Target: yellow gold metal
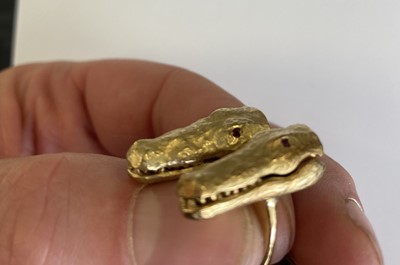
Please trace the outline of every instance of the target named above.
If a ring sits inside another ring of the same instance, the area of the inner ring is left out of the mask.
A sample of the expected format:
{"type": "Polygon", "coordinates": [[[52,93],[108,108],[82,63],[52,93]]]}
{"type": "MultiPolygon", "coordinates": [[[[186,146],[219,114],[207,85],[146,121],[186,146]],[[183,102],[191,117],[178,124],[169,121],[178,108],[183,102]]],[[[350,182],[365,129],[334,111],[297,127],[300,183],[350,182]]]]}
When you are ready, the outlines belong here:
{"type": "Polygon", "coordinates": [[[270,264],[276,240],[277,230],[277,213],[276,206],[277,208],[278,198],[270,198],[266,200],[254,203],[253,205],[258,218],[260,223],[263,234],[264,242],[265,254],[262,261],[261,265],[266,265],[270,264]]]}
{"type": "Polygon", "coordinates": [[[249,107],[241,107],[239,108],[224,108],[216,110],[209,116],[199,120],[187,127],[171,131],[155,139],[145,139],[136,141],[128,151],[127,158],[129,165],[128,171],[131,176],[138,181],[148,183],[170,180],[175,179],[183,172],[191,171],[196,166],[211,162],[236,150],[253,137],[256,133],[270,128],[267,120],[263,113],[257,109],[249,107]]]}
{"type": "Polygon", "coordinates": [[[270,198],[266,200],[270,226],[269,242],[267,250],[262,262],[264,262],[262,264],[266,265],[270,264],[276,240],[277,230],[277,225],[278,221],[277,220],[277,216],[276,207],[278,200],[277,198],[270,198]]]}
{"type": "Polygon", "coordinates": [[[136,141],[129,150],[127,156],[129,164],[128,172],[135,179],[142,182],[149,183],[169,180],[180,177],[177,183],[181,209],[185,216],[195,219],[206,219],[241,206],[253,204],[260,210],[260,204],[263,209],[258,215],[263,225],[266,253],[262,264],[268,265],[271,260],[277,232],[277,219],[276,206],[279,196],[295,192],[315,184],[321,178],[325,166],[316,158],[323,155],[323,148],[317,136],[311,129],[304,125],[294,125],[281,129],[270,129],[268,122],[262,112],[253,108],[243,107],[230,109],[219,109],[207,117],[198,121],[187,127],[169,132],[157,138],[136,141]]]}
{"type": "Polygon", "coordinates": [[[178,182],[178,194],[180,198],[182,211],[189,217],[196,219],[207,219],[237,207],[253,203],[258,201],[280,196],[306,188],[318,181],[324,169],[321,163],[314,157],[322,155],[322,146],[316,134],[304,125],[294,125],[284,129],[274,129],[263,131],[255,135],[251,140],[236,151],[212,163],[205,165],[197,170],[182,174],[178,182]]]}

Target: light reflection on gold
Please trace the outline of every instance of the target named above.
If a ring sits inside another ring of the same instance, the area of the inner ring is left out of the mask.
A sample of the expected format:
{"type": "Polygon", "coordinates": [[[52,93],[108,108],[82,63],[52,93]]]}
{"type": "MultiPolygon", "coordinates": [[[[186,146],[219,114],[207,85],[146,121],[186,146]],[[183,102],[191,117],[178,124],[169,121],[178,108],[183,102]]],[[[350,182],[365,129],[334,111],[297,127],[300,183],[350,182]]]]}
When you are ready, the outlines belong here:
{"type": "Polygon", "coordinates": [[[276,238],[277,221],[276,204],[279,196],[295,192],[306,188],[316,183],[321,177],[325,168],[318,158],[323,155],[322,145],[318,137],[311,129],[304,125],[293,125],[286,128],[271,129],[263,113],[255,108],[242,107],[240,108],[226,108],[217,110],[207,117],[199,120],[186,127],[169,132],[157,138],[140,140],[136,141],[128,151],[127,158],[129,165],[128,172],[135,180],[146,183],[166,181],[178,178],[178,193],[182,212],[189,218],[198,219],[207,219],[235,208],[264,201],[264,208],[263,221],[268,231],[264,231],[266,251],[263,264],[269,264],[271,259],[276,238]]]}

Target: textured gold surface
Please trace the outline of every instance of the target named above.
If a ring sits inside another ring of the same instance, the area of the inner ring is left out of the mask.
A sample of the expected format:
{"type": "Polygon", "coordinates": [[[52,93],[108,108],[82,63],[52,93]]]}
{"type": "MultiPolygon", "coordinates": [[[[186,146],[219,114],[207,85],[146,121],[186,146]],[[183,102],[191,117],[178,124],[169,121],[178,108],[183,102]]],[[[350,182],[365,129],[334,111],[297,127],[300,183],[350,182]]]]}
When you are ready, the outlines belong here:
{"type": "Polygon", "coordinates": [[[213,161],[234,151],[239,148],[253,137],[257,132],[269,129],[269,125],[267,120],[263,113],[257,109],[248,107],[242,107],[238,108],[227,108],[219,109],[215,111],[207,117],[199,120],[189,126],[172,131],[154,139],[145,139],[136,141],[129,150],[127,156],[129,167],[128,171],[131,176],[138,181],[147,183],[164,181],[176,178],[182,173],[192,170],[196,166],[213,161]]]}
{"type": "Polygon", "coordinates": [[[181,176],[178,182],[178,192],[182,212],[189,218],[198,219],[206,219],[238,207],[254,203],[257,215],[261,221],[265,242],[265,255],[261,264],[265,265],[270,263],[276,239],[277,229],[277,219],[276,206],[279,196],[295,192],[315,184],[321,178],[325,166],[316,158],[323,155],[323,148],[316,134],[304,125],[294,125],[281,129],[270,129],[267,119],[259,110],[248,107],[221,109],[217,110],[210,115],[186,127],[172,131],[154,139],[148,139],[136,141],[129,150],[127,156],[129,166],[128,171],[131,176],[138,181],[148,183],[170,180],[181,176]]]}
{"type": "Polygon", "coordinates": [[[252,139],[235,152],[224,157],[195,171],[183,174],[178,181],[178,194],[180,198],[182,211],[190,217],[197,219],[211,218],[216,215],[240,206],[298,191],[314,184],[320,177],[324,169],[323,165],[315,157],[323,155],[322,146],[316,134],[304,125],[292,125],[287,128],[266,130],[255,135],[252,139]]]}

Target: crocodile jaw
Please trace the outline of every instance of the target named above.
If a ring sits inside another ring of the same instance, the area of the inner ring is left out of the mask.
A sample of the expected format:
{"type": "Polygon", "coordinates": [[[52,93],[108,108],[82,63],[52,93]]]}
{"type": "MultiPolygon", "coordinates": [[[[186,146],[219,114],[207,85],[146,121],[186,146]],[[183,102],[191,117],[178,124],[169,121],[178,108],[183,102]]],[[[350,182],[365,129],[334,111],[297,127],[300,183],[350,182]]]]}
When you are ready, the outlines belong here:
{"type": "Polygon", "coordinates": [[[185,214],[194,218],[209,218],[215,215],[241,205],[245,205],[263,199],[279,196],[286,192],[293,192],[313,184],[322,175],[323,167],[315,157],[323,155],[322,146],[317,136],[307,127],[303,125],[294,125],[284,129],[274,129],[269,131],[261,132],[239,150],[209,165],[205,166],[194,172],[183,174],[178,183],[178,194],[181,199],[181,208],[185,214]],[[294,190],[283,191],[291,186],[294,190]]]}
{"type": "Polygon", "coordinates": [[[138,181],[147,183],[164,181],[176,178],[181,174],[191,171],[195,167],[216,160],[234,151],[239,148],[260,131],[269,130],[269,125],[267,120],[262,112],[256,109],[248,107],[240,107],[242,108],[220,109],[214,112],[209,116],[198,121],[186,127],[169,132],[157,138],[140,140],[136,141],[131,147],[127,155],[127,159],[129,164],[128,169],[129,174],[138,181]]]}
{"type": "Polygon", "coordinates": [[[208,219],[238,207],[248,205],[260,201],[301,190],[313,185],[321,178],[325,169],[324,164],[314,157],[303,162],[295,171],[288,175],[284,176],[272,176],[258,183],[246,191],[242,191],[236,194],[221,198],[219,198],[215,201],[207,201],[202,205],[197,199],[180,197],[180,203],[181,209],[186,216],[193,219],[208,219]]]}

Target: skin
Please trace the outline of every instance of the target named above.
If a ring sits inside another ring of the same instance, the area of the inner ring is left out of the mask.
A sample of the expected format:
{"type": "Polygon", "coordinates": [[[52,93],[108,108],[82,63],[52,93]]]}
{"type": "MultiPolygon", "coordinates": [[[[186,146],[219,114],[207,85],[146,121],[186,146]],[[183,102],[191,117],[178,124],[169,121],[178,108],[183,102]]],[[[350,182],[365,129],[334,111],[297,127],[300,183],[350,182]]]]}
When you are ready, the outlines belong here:
{"type": "MultiPolygon", "coordinates": [[[[137,61],[100,61],[84,63],[50,63],[29,65],[10,69],[0,74],[0,264],[204,264],[258,264],[262,250],[258,247],[256,218],[249,207],[235,210],[206,221],[196,222],[184,218],[179,211],[175,183],[156,184],[144,187],[133,181],[126,173],[127,164],[124,159],[127,149],[137,139],[154,137],[172,129],[185,126],[219,108],[241,106],[240,102],[209,81],[193,73],[169,66],[137,61]]],[[[289,252],[298,265],[327,264],[381,264],[379,248],[365,215],[348,198],[359,200],[353,181],[347,172],[330,158],[324,157],[327,169],[323,178],[313,187],[284,198],[282,204],[278,205],[278,240],[274,255],[275,262],[289,252]]]]}

